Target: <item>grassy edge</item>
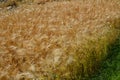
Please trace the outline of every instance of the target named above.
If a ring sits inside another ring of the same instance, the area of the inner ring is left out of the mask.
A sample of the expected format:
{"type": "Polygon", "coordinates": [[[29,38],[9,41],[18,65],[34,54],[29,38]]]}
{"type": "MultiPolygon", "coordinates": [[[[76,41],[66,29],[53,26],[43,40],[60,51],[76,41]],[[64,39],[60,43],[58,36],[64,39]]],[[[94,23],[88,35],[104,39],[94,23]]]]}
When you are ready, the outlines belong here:
{"type": "Polygon", "coordinates": [[[109,54],[107,58],[103,61],[102,65],[97,74],[94,75],[90,78],[86,80],[120,80],[120,65],[119,67],[120,63],[120,37],[119,37],[114,44],[112,44],[109,48],[108,54],[109,52],[109,54]]]}
{"type": "MultiPolygon", "coordinates": [[[[117,26],[113,24],[113,23],[109,25],[105,25],[106,27],[112,25],[113,29],[109,30],[111,31],[108,30],[104,36],[101,37],[103,38],[98,38],[97,40],[92,42],[91,40],[88,41],[88,45],[93,45],[94,43],[94,46],[99,44],[98,48],[94,47],[93,46],[91,50],[91,48],[87,48],[85,49],[85,53],[89,54],[88,53],[91,55],[88,55],[88,59],[86,60],[85,61],[83,65],[81,62],[78,61],[80,60],[79,57],[76,57],[76,60],[79,62],[76,62],[75,66],[74,64],[70,66],[73,67],[74,65],[74,69],[76,66],[76,69],[69,70],[72,72],[73,72],[73,73],[68,80],[89,80],[89,79],[91,80],[89,77],[96,73],[96,71],[97,73],[100,67],[101,67],[102,63],[103,62],[107,60],[109,56],[113,54],[111,51],[111,50],[116,43],[117,45],[117,41],[119,41],[115,39],[119,38],[118,34],[119,36],[119,29],[114,28],[117,26]],[[117,31],[118,33],[116,33],[117,31]],[[97,52],[97,56],[96,54],[97,52]],[[115,35],[116,34],[116,37],[115,35]]],[[[80,52],[78,51],[78,53],[82,53],[80,52]]],[[[99,80],[103,80],[105,79],[101,79],[99,80]]],[[[98,80],[97,78],[96,80],[98,80]]],[[[100,70],[101,72],[101,69],[100,70]]]]}

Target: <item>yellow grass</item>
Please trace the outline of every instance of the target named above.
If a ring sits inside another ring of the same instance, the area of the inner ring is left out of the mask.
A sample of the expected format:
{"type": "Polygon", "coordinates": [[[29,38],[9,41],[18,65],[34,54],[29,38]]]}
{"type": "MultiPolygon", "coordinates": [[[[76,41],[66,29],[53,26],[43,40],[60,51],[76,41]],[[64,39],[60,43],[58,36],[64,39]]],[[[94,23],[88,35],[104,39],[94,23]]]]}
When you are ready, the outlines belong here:
{"type": "Polygon", "coordinates": [[[73,79],[78,78],[78,73],[80,79],[82,75],[87,76],[93,73],[98,66],[100,61],[106,56],[107,48],[109,44],[113,43],[118,36],[120,31],[120,5],[119,0],[72,0],[74,1],[53,2],[42,5],[30,4],[32,5],[23,5],[14,10],[10,11],[2,10],[0,12],[0,80],[28,80],[37,79],[42,80],[40,79],[47,80],[45,79],[52,80],[63,80],[64,77],[69,80],[73,78],[73,79]]]}

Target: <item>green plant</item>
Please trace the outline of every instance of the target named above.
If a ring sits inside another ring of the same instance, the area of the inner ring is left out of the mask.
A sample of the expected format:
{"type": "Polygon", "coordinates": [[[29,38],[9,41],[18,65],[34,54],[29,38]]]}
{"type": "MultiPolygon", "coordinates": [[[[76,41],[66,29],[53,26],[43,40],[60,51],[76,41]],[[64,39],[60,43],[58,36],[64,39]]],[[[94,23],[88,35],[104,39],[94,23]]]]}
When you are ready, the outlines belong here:
{"type": "Polygon", "coordinates": [[[115,43],[110,46],[109,49],[108,54],[109,54],[106,59],[102,62],[102,64],[101,68],[100,68],[98,73],[96,74],[91,78],[89,79],[92,80],[105,80],[103,79],[108,80],[119,80],[120,78],[120,65],[119,67],[120,63],[120,38],[119,36],[115,43]]]}

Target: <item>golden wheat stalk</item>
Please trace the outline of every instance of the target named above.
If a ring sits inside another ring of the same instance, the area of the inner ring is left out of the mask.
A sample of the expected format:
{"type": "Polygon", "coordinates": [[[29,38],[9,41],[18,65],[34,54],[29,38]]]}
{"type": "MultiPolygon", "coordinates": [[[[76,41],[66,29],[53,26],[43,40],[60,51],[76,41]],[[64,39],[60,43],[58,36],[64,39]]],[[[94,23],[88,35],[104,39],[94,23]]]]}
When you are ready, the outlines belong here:
{"type": "Polygon", "coordinates": [[[68,80],[77,78],[81,78],[84,74],[85,77],[94,72],[94,70],[98,67],[99,63],[107,54],[107,46],[115,41],[119,34],[120,16],[120,4],[118,0],[87,0],[83,1],[75,0],[77,1],[72,1],[56,2],[50,3],[43,5],[23,5],[12,11],[0,11],[0,80],[10,80],[31,79],[36,79],[61,80],[64,78],[68,79],[68,80]]]}

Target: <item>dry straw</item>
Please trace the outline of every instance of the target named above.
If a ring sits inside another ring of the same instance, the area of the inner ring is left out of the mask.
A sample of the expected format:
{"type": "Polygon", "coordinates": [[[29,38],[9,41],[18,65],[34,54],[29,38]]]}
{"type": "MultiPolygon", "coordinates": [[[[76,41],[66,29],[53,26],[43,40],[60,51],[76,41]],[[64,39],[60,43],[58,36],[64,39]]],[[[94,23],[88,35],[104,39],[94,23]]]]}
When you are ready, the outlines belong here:
{"type": "Polygon", "coordinates": [[[114,42],[117,37],[118,37],[120,28],[120,4],[119,0],[72,0],[74,1],[49,2],[43,5],[32,4],[30,5],[23,5],[11,11],[1,10],[0,13],[0,80],[31,80],[35,79],[42,80],[58,80],[69,79],[67,80],[76,79],[80,79],[84,76],[88,76],[93,73],[99,67],[99,63],[106,57],[107,53],[107,48],[110,44],[114,42]]]}

